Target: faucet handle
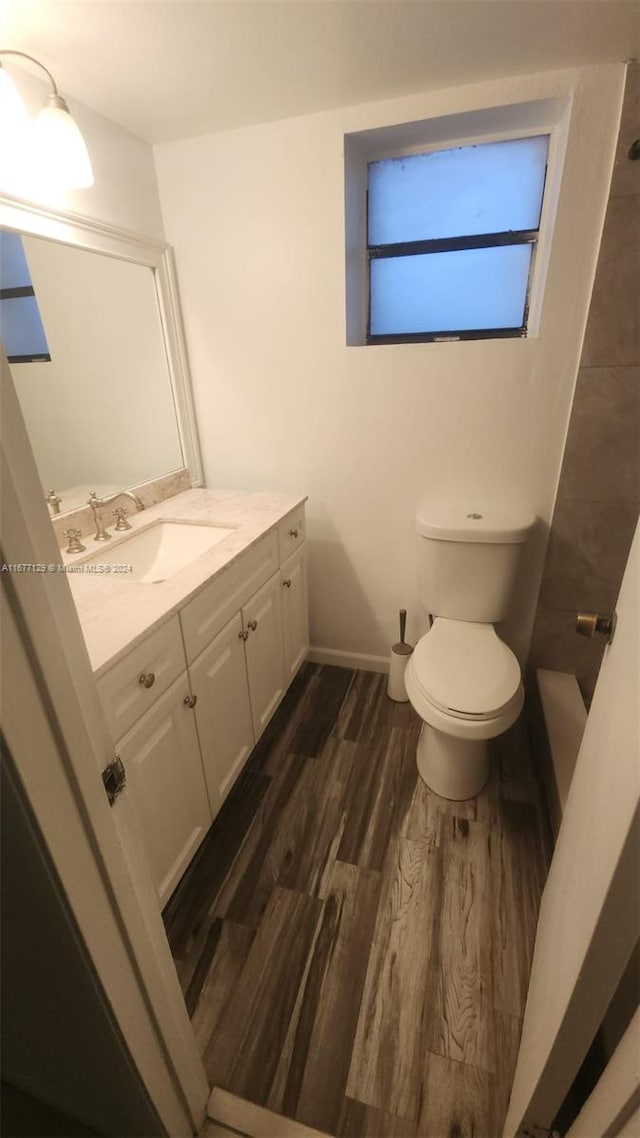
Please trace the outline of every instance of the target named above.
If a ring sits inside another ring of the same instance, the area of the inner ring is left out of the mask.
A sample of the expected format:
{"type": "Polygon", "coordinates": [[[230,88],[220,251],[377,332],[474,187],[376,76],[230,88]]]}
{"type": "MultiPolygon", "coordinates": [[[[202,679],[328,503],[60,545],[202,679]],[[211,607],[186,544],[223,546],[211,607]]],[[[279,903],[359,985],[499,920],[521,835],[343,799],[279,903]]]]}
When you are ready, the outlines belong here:
{"type": "Polygon", "coordinates": [[[46,501],[51,509],[53,514],[56,515],[60,513],[60,506],[62,499],[58,496],[52,487],[46,497],[46,501]]]}
{"type": "Polygon", "coordinates": [[[113,510],[113,514],[117,519],[115,527],[115,531],[122,531],[129,530],[132,528],[130,524],[126,519],[127,509],[124,507],[115,507],[113,510]]]}
{"type": "Polygon", "coordinates": [[[64,531],[63,536],[68,542],[66,550],[67,553],[75,553],[85,551],[86,547],[80,542],[81,530],[75,527],[72,527],[64,531]]]}

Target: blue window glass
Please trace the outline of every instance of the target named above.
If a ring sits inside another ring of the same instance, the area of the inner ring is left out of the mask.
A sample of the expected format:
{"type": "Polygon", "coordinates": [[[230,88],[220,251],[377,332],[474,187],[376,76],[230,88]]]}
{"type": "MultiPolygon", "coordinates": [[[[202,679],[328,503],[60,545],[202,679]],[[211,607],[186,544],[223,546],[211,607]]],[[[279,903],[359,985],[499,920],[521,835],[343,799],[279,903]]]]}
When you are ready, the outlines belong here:
{"type": "Polygon", "coordinates": [[[372,335],[451,332],[461,329],[476,330],[491,328],[519,328],[522,324],[531,253],[530,245],[517,245],[399,257],[381,258],[371,262],[371,303],[370,330],[372,335]]]}
{"type": "Polygon", "coordinates": [[[530,275],[542,208],[549,138],[542,136],[459,147],[454,149],[384,159],[368,164],[369,339],[407,336],[428,339],[439,333],[525,335],[530,275]]]}
{"type": "Polygon", "coordinates": [[[4,289],[25,286],[31,286],[32,282],[21,237],[18,233],[0,229],[0,288],[4,289]]]}
{"type": "Polygon", "coordinates": [[[0,336],[9,362],[14,363],[36,360],[50,360],[49,350],[20,235],[10,231],[0,230],[0,336]]]}
{"type": "Polygon", "coordinates": [[[49,360],[50,356],[45,334],[35,296],[31,295],[16,297],[2,297],[0,292],[0,336],[9,362],[26,362],[36,360],[49,360]]]}
{"type": "Polygon", "coordinates": [[[379,161],[369,165],[369,244],[373,245],[507,231],[537,229],[539,224],[548,146],[548,136],[530,138],[471,146],[379,161]]]}

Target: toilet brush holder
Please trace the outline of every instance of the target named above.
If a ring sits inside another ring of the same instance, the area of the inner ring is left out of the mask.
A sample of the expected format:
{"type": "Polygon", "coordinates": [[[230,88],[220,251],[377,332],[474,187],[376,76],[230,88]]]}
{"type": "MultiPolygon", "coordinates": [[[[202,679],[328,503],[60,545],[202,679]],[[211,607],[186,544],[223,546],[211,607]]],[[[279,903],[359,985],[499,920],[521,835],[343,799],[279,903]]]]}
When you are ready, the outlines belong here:
{"type": "Polygon", "coordinates": [[[400,640],[392,646],[390,657],[389,672],[387,693],[389,698],[397,702],[408,702],[408,697],[405,685],[405,671],[408,660],[413,650],[412,646],[405,641],[406,615],[406,610],[401,609],[399,614],[400,628],[400,640]]]}

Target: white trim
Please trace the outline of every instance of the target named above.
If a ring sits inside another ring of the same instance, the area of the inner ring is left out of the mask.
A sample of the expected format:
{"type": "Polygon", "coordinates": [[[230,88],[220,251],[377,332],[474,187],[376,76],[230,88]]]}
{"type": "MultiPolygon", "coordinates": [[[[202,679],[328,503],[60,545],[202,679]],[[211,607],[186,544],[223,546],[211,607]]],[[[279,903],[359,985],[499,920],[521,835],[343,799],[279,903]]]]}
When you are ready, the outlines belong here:
{"type": "Polygon", "coordinates": [[[537,669],[536,674],[552,769],[548,772],[553,778],[553,784],[547,787],[552,806],[554,832],[556,836],[561,820],[587,719],[586,707],[575,675],[546,669],[537,669]]]}
{"type": "Polygon", "coordinates": [[[330,1138],[330,1136],[298,1121],[273,1112],[252,1102],[243,1099],[221,1088],[213,1087],[207,1109],[207,1114],[209,1118],[243,1135],[249,1135],[253,1138],[330,1138]]]}
{"type": "Polygon", "coordinates": [[[78,214],[37,207],[12,195],[0,194],[0,226],[148,267],[153,271],[164,338],[178,430],[184,463],[189,470],[192,486],[201,486],[203,479],[202,462],[198,438],[184,331],[172,250],[167,243],[140,235],[78,214]]]}
{"type": "MultiPolygon", "coordinates": [[[[177,978],[133,812],[125,792],[110,810],[99,773],[113,756],[113,748],[69,586],[63,572],[2,574],[22,629],[21,638],[41,685],[41,697],[57,742],[57,762],[43,762],[31,735],[32,717],[18,711],[23,685],[13,683],[19,664],[8,656],[3,687],[13,693],[2,708],[12,754],[26,795],[116,1019],[155,1108],[172,1136],[185,1138],[202,1124],[209,1087],[177,978]]],[[[2,554],[6,563],[60,564],[60,558],[6,358],[0,349],[2,412],[2,554]]]]}
{"type": "MultiPolygon", "coordinates": [[[[591,1138],[595,1135],[611,1138],[623,1132],[623,1128],[640,1104],[640,1008],[635,1013],[625,1033],[592,1092],[565,1138],[591,1138]]],[[[627,1133],[639,1133],[634,1130],[627,1133]]]]}
{"type": "Polygon", "coordinates": [[[312,663],[335,665],[346,668],[385,673],[389,672],[389,661],[387,657],[351,652],[317,646],[311,646],[306,657],[312,663]]]}
{"type": "Polygon", "coordinates": [[[156,281],[158,301],[169,363],[178,427],[184,460],[190,474],[191,486],[198,487],[203,485],[203,473],[200,447],[188,365],[185,336],[172,248],[167,245],[156,271],[156,281]]]}

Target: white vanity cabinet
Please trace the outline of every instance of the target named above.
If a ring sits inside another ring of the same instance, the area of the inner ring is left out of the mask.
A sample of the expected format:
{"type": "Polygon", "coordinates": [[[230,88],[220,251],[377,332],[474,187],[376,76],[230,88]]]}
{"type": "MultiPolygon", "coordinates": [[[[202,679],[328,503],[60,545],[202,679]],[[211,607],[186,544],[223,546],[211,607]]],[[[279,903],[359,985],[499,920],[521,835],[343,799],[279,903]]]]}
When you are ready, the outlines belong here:
{"type": "Polygon", "coordinates": [[[250,546],[207,582],[179,611],[137,645],[98,680],[99,693],[127,776],[127,782],[140,822],[161,906],[165,903],[194,854],[308,652],[308,632],[303,505],[250,546]]]}
{"type": "MultiPolygon", "coordinates": [[[[276,570],[258,591],[253,594],[189,667],[192,691],[197,695],[196,716],[204,769],[211,805],[215,816],[247,759],[281,700],[288,683],[285,677],[280,573],[276,570]]],[[[187,607],[183,628],[188,659],[190,655],[190,630],[194,625],[187,607]]],[[[202,610],[202,600],[198,597],[196,601],[202,610]]]]}
{"type": "Polygon", "coordinates": [[[151,635],[105,675],[98,684],[102,702],[115,737],[117,751],[125,766],[127,784],[139,821],[161,907],[165,903],[209,828],[212,816],[202,765],[191,694],[177,619],[174,618],[151,635]],[[122,727],[130,728],[118,739],[122,727]]]}
{"type": "Polygon", "coordinates": [[[245,640],[245,651],[254,736],[256,743],[281,700],[286,687],[283,648],[283,635],[279,576],[277,572],[242,609],[242,618],[245,640]]]}
{"type": "Polygon", "coordinates": [[[309,645],[308,610],[306,564],[305,548],[301,547],[287,559],[281,567],[279,576],[281,591],[283,637],[285,678],[285,686],[289,685],[306,657],[309,645]]]}
{"type": "Polygon", "coordinates": [[[189,667],[192,690],[197,694],[195,714],[201,748],[203,766],[212,812],[215,816],[254,747],[254,735],[247,677],[242,616],[238,613],[189,667]]]}
{"type": "Polygon", "coordinates": [[[179,679],[153,706],[118,745],[118,752],[125,766],[127,781],[141,825],[144,841],[161,908],[168,899],[207,832],[212,819],[203,771],[193,709],[187,705],[191,698],[187,676],[184,672],[179,679]]]}

